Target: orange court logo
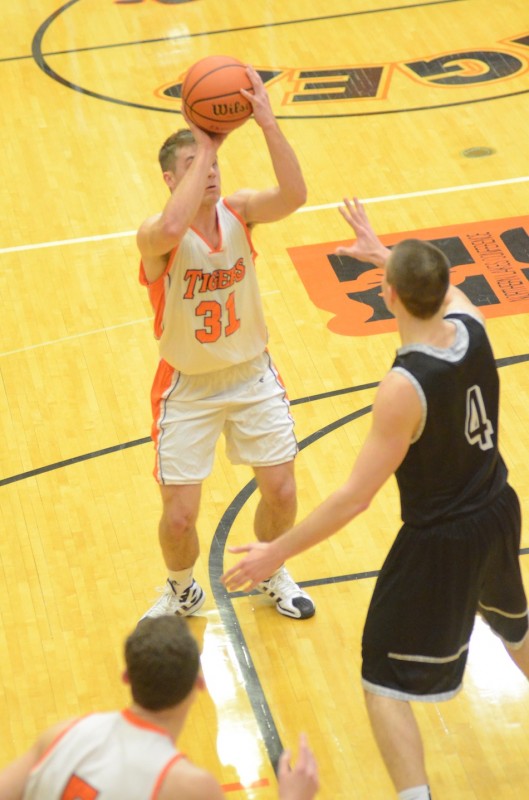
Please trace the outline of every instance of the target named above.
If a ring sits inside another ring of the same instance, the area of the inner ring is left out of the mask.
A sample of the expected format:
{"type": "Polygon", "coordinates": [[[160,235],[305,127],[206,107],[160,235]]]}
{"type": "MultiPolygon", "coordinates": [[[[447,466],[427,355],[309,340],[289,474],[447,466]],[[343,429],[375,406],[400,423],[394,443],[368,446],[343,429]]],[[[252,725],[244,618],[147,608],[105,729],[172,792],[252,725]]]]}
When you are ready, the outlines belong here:
{"type": "MultiPolygon", "coordinates": [[[[454,226],[411,231],[379,237],[388,248],[405,238],[416,238],[430,241],[445,253],[451,265],[451,279],[488,318],[529,312],[529,216],[508,219],[460,224],[454,226]]],[[[381,292],[382,271],[375,266],[350,257],[338,256],[335,252],[338,246],[348,244],[349,240],[289,248],[288,252],[310,298],[317,307],[334,315],[327,327],[335,333],[351,336],[360,336],[396,331],[394,316],[386,309],[381,292]]]]}
{"type": "MultiPolygon", "coordinates": [[[[381,114],[449,106],[506,96],[526,90],[525,76],[529,70],[529,34],[522,34],[490,47],[443,53],[418,59],[375,64],[348,64],[317,68],[284,67],[272,68],[256,66],[270,96],[276,115],[280,118],[317,118],[381,114]]],[[[185,70],[177,80],[161,86],[154,92],[161,100],[180,101],[185,70]]]]}

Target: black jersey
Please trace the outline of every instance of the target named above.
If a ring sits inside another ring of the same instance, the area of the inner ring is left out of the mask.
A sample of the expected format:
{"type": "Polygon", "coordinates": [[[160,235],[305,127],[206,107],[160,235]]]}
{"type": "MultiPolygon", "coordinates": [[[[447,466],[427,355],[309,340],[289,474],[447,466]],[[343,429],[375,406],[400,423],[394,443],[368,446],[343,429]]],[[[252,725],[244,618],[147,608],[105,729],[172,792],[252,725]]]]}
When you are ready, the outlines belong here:
{"type": "Polygon", "coordinates": [[[503,488],[507,479],[507,469],[498,450],[499,378],[492,351],[484,326],[476,319],[465,313],[452,313],[446,316],[454,321],[457,329],[454,344],[448,350],[425,345],[409,345],[399,348],[392,368],[404,374],[417,388],[423,409],[422,425],[404,460],[395,473],[400,492],[402,518],[404,522],[420,527],[470,513],[489,504],[503,488]]]}

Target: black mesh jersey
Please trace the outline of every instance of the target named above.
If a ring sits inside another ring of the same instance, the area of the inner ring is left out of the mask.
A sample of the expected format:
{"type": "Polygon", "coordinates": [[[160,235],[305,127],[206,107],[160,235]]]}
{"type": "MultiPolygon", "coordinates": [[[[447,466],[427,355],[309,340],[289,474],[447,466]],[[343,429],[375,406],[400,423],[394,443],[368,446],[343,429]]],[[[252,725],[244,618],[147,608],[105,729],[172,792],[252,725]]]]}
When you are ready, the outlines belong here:
{"type": "Polygon", "coordinates": [[[392,368],[406,376],[414,385],[421,399],[423,410],[422,425],[404,460],[395,473],[400,492],[402,520],[410,525],[421,527],[471,513],[488,505],[503,488],[507,480],[507,469],[498,449],[499,378],[492,351],[484,326],[472,316],[464,313],[451,313],[445,318],[454,320],[457,329],[454,344],[448,350],[425,345],[405,345],[398,350],[392,368]]]}

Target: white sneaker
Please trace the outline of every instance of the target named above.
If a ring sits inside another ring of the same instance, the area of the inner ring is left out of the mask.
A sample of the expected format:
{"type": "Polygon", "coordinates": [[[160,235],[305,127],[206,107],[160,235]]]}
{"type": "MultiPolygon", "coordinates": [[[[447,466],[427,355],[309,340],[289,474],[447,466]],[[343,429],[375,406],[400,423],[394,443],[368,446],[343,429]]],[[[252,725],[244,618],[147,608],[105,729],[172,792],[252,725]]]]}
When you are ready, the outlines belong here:
{"type": "Polygon", "coordinates": [[[278,612],[286,616],[299,619],[304,619],[312,617],[315,613],[315,605],[313,601],[294,581],[284,566],[282,566],[268,579],[258,584],[256,588],[259,592],[267,595],[276,602],[276,608],[278,612]]]}
{"type": "Polygon", "coordinates": [[[203,604],[205,600],[205,593],[194,578],[192,582],[181,594],[177,594],[177,583],[168,579],[166,584],[160,597],[147,612],[143,615],[141,619],[148,617],[156,617],[175,614],[179,616],[189,616],[199,609],[203,604]]]}

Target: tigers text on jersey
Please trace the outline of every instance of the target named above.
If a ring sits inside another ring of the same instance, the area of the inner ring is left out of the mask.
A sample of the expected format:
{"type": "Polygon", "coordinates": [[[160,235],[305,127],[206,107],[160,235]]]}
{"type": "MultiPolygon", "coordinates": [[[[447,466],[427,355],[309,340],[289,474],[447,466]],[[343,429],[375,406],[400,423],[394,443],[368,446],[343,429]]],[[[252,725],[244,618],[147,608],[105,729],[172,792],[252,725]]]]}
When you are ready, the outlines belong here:
{"type": "Polygon", "coordinates": [[[164,777],[170,766],[181,757],[168,733],[146,722],[129,710],[94,714],[78,719],[64,733],[60,734],[31,772],[22,800],[121,800],[155,800],[164,777]]]}
{"type": "Polygon", "coordinates": [[[456,323],[456,337],[451,349],[441,349],[422,344],[400,347],[392,368],[407,377],[417,389],[423,409],[423,424],[396,474],[401,500],[401,512],[403,521],[417,527],[471,513],[486,506],[497,496],[506,483],[507,469],[498,450],[499,379],[491,347],[483,324],[468,314],[450,314],[446,318],[456,323]]]}
{"type": "Polygon", "coordinates": [[[212,249],[206,240],[192,227],[188,229],[179,245],[171,254],[164,274],[153,283],[148,284],[142,263],[140,267],[140,282],[148,287],[149,297],[155,313],[154,330],[159,343],[160,356],[175,369],[185,374],[200,374],[214,371],[250,360],[265,350],[267,342],[267,333],[254,263],[256,255],[252,245],[249,231],[242,218],[221,199],[216,206],[220,241],[217,249],[212,249]]]}

